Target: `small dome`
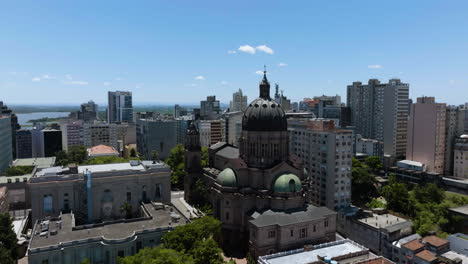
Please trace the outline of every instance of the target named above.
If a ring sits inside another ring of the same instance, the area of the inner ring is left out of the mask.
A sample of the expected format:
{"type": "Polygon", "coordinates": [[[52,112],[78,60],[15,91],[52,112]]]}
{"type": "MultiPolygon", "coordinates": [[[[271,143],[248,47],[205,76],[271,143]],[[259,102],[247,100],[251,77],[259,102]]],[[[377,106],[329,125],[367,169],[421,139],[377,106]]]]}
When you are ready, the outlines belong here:
{"type": "Polygon", "coordinates": [[[283,174],[276,179],[273,188],[274,192],[284,193],[289,192],[297,192],[301,190],[301,182],[299,178],[296,175],[292,174],[283,174]]]}
{"type": "Polygon", "coordinates": [[[235,172],[230,168],[227,168],[222,171],[219,174],[216,180],[221,186],[225,187],[236,188],[237,186],[237,180],[235,172]]]}

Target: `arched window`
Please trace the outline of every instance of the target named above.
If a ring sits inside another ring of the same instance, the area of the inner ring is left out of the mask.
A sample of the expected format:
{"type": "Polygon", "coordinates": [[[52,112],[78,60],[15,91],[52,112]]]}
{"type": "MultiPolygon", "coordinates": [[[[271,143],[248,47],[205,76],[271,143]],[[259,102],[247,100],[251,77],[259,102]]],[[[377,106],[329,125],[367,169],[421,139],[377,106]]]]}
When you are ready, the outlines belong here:
{"type": "Polygon", "coordinates": [[[298,191],[296,189],[296,185],[294,180],[292,178],[289,182],[289,188],[290,192],[294,192],[298,191]]]}

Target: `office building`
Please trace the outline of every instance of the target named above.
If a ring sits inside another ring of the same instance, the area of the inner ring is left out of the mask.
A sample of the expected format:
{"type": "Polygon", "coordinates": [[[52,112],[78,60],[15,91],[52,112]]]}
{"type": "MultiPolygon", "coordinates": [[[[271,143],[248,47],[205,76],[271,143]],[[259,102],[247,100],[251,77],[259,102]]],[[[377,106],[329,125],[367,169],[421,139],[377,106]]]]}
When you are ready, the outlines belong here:
{"type": "Polygon", "coordinates": [[[289,263],[300,264],[323,263],[331,263],[335,264],[340,263],[371,264],[390,264],[395,263],[385,258],[381,257],[374,254],[367,248],[349,239],[346,239],[317,245],[308,245],[294,250],[277,253],[260,257],[258,261],[259,264],[282,264],[289,263]]]}
{"type": "Polygon", "coordinates": [[[85,121],[78,120],[76,121],[68,121],[65,123],[61,123],[60,125],[60,129],[62,132],[62,146],[64,151],[68,151],[70,147],[75,146],[84,145],[83,136],[83,122],[85,121]]]}
{"type": "MultiPolygon", "coordinates": [[[[201,135],[193,122],[187,131],[185,159],[185,170],[187,174],[184,180],[184,193],[186,201],[192,201],[194,196],[194,186],[202,181],[209,191],[209,200],[214,209],[213,216],[221,220],[223,232],[224,245],[239,248],[248,248],[251,255],[255,258],[266,254],[298,248],[306,244],[316,244],[335,240],[336,213],[327,208],[307,204],[305,199],[308,189],[305,184],[306,178],[303,167],[299,159],[289,154],[288,124],[285,113],[281,106],[270,97],[270,86],[265,73],[260,85],[260,96],[251,103],[243,113],[242,128],[238,149],[222,141],[210,146],[208,150],[208,166],[201,168],[201,135]]],[[[202,120],[199,126],[201,130],[204,124],[202,120]]]]}
{"type": "Polygon", "coordinates": [[[220,103],[217,99],[216,101],[216,96],[208,96],[206,100],[200,102],[200,118],[204,120],[213,120],[218,118],[221,113],[220,103]]]}
{"type": "Polygon", "coordinates": [[[466,179],[468,179],[468,134],[465,134],[456,139],[454,149],[454,172],[453,176],[457,178],[466,179]]]}
{"type": "Polygon", "coordinates": [[[32,139],[31,130],[25,129],[21,129],[16,131],[16,147],[17,159],[32,158],[32,139]]]}
{"type": "Polygon", "coordinates": [[[216,120],[200,120],[198,124],[200,136],[200,142],[202,147],[208,147],[219,142],[226,142],[225,131],[225,119],[218,119],[216,120]]]}
{"type": "Polygon", "coordinates": [[[350,107],[351,115],[351,125],[355,127],[355,133],[360,134],[365,138],[374,139],[384,143],[384,154],[394,158],[401,158],[406,155],[407,131],[407,124],[409,109],[408,110],[409,84],[403,83],[398,79],[392,79],[387,83],[382,83],[375,79],[370,79],[367,85],[360,82],[353,82],[353,84],[347,86],[347,107],[350,107]]]}
{"type": "Polygon", "coordinates": [[[423,163],[426,167],[428,172],[444,173],[446,130],[446,103],[436,103],[434,97],[421,97],[417,99],[417,103],[412,104],[411,113],[408,123],[407,148],[406,155],[406,159],[423,163]]]}
{"type": "Polygon", "coordinates": [[[166,120],[144,119],[137,119],[137,145],[138,153],[147,159],[152,159],[152,155],[153,151],[157,151],[160,159],[164,159],[168,157],[172,148],[179,144],[184,144],[185,132],[187,128],[187,120],[166,120]]]}
{"type": "Polygon", "coordinates": [[[18,122],[18,117],[13,113],[11,109],[6,106],[1,100],[0,102],[0,116],[8,116],[10,117],[11,127],[11,137],[12,151],[13,159],[17,159],[16,148],[16,131],[20,129],[21,129],[21,127],[18,122]]]}
{"type": "Polygon", "coordinates": [[[453,175],[454,171],[453,169],[454,163],[454,150],[455,140],[459,137],[464,134],[464,130],[465,116],[468,111],[462,106],[447,106],[446,111],[445,137],[445,146],[444,169],[444,174],[449,176],[453,175]]]}
{"type": "Polygon", "coordinates": [[[13,159],[13,155],[12,138],[11,117],[7,115],[0,114],[0,173],[3,173],[10,165],[13,159]]]}
{"type": "Polygon", "coordinates": [[[132,97],[132,93],[127,91],[118,91],[112,92],[108,91],[108,102],[107,117],[108,123],[125,123],[123,122],[132,123],[133,121],[133,110],[132,97]]]}
{"type": "Polygon", "coordinates": [[[332,120],[313,119],[289,119],[288,123],[289,141],[290,151],[301,159],[307,172],[309,188],[308,195],[309,202],[318,205],[326,206],[333,210],[338,210],[349,206],[351,202],[351,162],[353,154],[353,142],[352,131],[339,129],[335,128],[334,124],[332,120]]]}
{"type": "Polygon", "coordinates": [[[241,89],[240,88],[237,92],[233,93],[233,98],[231,102],[230,103],[230,107],[229,111],[232,112],[236,112],[241,111],[241,112],[245,110],[247,106],[247,96],[243,94],[243,93],[241,89]]]}
{"type": "Polygon", "coordinates": [[[362,135],[357,134],[355,138],[355,153],[358,154],[364,154],[367,156],[377,156],[381,158],[383,158],[383,142],[377,141],[379,140],[367,139],[363,138],[362,135]]]}
{"type": "MultiPolygon", "coordinates": [[[[174,108],[174,118],[176,118],[187,115],[188,113],[188,112],[186,108],[179,106],[181,105],[176,104],[174,108]]],[[[146,118],[144,117],[139,117],[142,118],[146,118]]]]}
{"type": "Polygon", "coordinates": [[[283,95],[283,90],[279,91],[279,84],[275,84],[275,94],[274,99],[277,103],[281,105],[281,107],[286,111],[284,112],[288,112],[292,110],[291,104],[291,100],[287,99],[287,97],[283,95]]]}
{"type": "Polygon", "coordinates": [[[119,148],[117,133],[117,124],[101,123],[96,122],[94,123],[87,123],[83,124],[83,142],[86,147],[91,147],[99,145],[105,145],[113,147],[118,150],[119,148]]]}
{"type": "Polygon", "coordinates": [[[231,112],[227,113],[224,115],[226,127],[225,129],[226,133],[226,142],[234,146],[239,147],[239,140],[242,129],[242,120],[243,112],[239,111],[240,112],[231,112]]]}

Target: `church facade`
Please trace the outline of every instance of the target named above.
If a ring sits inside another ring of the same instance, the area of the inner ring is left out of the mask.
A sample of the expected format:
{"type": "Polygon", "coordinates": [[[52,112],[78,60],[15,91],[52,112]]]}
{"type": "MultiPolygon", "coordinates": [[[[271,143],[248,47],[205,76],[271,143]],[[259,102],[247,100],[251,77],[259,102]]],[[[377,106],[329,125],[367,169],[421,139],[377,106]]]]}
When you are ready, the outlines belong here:
{"type": "Polygon", "coordinates": [[[281,251],[299,248],[306,244],[316,244],[335,240],[336,220],[336,213],[324,207],[318,207],[306,203],[307,185],[307,177],[300,159],[289,154],[289,141],[286,116],[282,106],[270,97],[270,84],[267,79],[265,71],[259,86],[260,96],[251,103],[243,113],[241,134],[238,148],[223,142],[212,145],[209,149],[208,167],[201,168],[201,151],[198,130],[192,123],[187,132],[185,163],[187,173],[184,184],[186,201],[192,201],[196,182],[201,180],[208,190],[208,199],[213,208],[214,216],[223,222],[223,236],[228,242],[237,244],[241,241],[243,246],[255,257],[281,251]]]}

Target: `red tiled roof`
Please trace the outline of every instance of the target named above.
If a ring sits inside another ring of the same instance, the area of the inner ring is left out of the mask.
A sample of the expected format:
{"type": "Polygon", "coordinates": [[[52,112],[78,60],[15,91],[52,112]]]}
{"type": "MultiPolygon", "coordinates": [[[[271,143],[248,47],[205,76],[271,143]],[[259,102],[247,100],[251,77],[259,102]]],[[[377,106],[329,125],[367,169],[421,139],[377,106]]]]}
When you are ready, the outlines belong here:
{"type": "Polygon", "coordinates": [[[417,239],[412,241],[411,241],[402,245],[402,247],[404,247],[413,251],[415,251],[419,249],[424,248],[424,244],[423,244],[418,240],[417,239]]]}
{"type": "Polygon", "coordinates": [[[105,154],[118,154],[118,152],[112,147],[104,145],[98,145],[90,148],[88,148],[88,152],[90,155],[105,154]]]}
{"type": "Polygon", "coordinates": [[[449,243],[448,240],[440,238],[436,236],[427,236],[422,239],[422,241],[430,244],[436,247],[439,247],[445,245],[449,243]]]}
{"type": "Polygon", "coordinates": [[[427,250],[424,250],[414,255],[421,259],[425,260],[429,262],[431,262],[437,259],[436,255],[431,252],[427,250]]]}

